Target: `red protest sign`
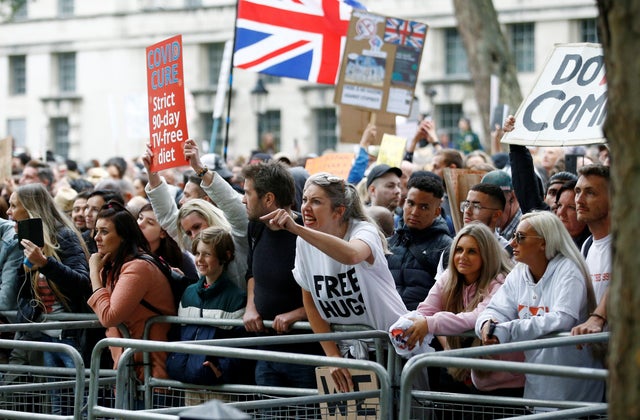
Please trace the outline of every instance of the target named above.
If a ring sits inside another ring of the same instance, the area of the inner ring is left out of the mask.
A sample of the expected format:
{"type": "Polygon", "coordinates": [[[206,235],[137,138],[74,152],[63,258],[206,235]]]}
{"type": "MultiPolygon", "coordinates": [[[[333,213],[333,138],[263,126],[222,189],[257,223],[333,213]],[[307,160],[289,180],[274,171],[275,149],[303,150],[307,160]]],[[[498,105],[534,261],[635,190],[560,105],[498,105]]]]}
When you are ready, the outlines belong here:
{"type": "Polygon", "coordinates": [[[154,156],[151,168],[154,171],[180,166],[188,165],[183,152],[183,142],[188,139],[188,135],[185,109],[182,46],[181,34],[173,37],[146,48],[146,55],[150,140],[151,146],[154,156]]]}

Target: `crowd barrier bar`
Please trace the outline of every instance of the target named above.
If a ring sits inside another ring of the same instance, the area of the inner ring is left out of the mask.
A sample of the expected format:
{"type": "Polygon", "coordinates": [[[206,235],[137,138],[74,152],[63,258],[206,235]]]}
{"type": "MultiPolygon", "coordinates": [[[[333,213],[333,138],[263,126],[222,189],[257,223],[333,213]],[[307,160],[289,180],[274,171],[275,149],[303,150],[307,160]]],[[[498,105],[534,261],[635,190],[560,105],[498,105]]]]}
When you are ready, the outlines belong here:
{"type": "MultiPolygon", "coordinates": [[[[387,332],[375,330],[368,326],[362,325],[332,324],[332,333],[324,339],[334,341],[350,339],[373,339],[374,343],[376,362],[385,366],[384,352],[388,348],[386,363],[387,369],[394,385],[399,384],[401,359],[389,344],[387,332]],[[349,332],[358,334],[339,336],[335,334],[349,332]]],[[[309,343],[321,341],[318,334],[295,334],[249,337],[234,339],[199,340],[192,342],[197,344],[242,347],[249,347],[257,345],[267,346],[272,344],[279,345],[286,344],[309,343]],[[256,341],[244,341],[248,339],[256,341]]],[[[242,319],[221,319],[193,318],[173,316],[155,316],[146,321],[143,335],[143,339],[147,339],[152,325],[158,323],[204,325],[219,327],[245,327],[242,319]]],[[[151,393],[149,387],[153,379],[151,374],[149,355],[146,351],[143,355],[145,378],[144,390],[145,396],[145,404],[150,404],[151,393]]],[[[291,331],[305,331],[312,332],[310,323],[305,321],[298,321],[291,325],[291,331]]],[[[265,328],[272,328],[274,321],[267,320],[263,321],[265,328]]]]}
{"type": "MultiPolygon", "coordinates": [[[[476,357],[544,348],[581,345],[586,344],[607,342],[609,338],[609,332],[595,334],[574,336],[564,336],[517,342],[475,347],[423,354],[415,356],[408,361],[401,374],[399,420],[409,420],[412,395],[425,397],[442,393],[418,391],[412,391],[411,387],[414,377],[425,367],[429,366],[478,368],[503,371],[589,379],[606,380],[609,372],[605,369],[598,369],[535,364],[481,359],[472,359],[476,357]]],[[[560,408],[576,408],[581,405],[587,412],[590,408],[595,412],[601,412],[604,404],[594,403],[530,400],[491,396],[490,400],[495,404],[503,401],[507,404],[513,404],[514,400],[518,401],[520,405],[554,406],[560,408]]],[[[487,397],[461,394],[451,398],[465,402],[480,401],[487,401],[487,397]]],[[[553,415],[552,412],[545,415],[553,415]]],[[[555,414],[561,416],[561,412],[555,414]]]]}
{"type": "MultiPolygon", "coordinates": [[[[116,390],[126,388],[130,375],[130,361],[136,351],[152,352],[157,351],[180,352],[247,359],[300,364],[316,366],[332,366],[368,370],[372,371],[377,375],[380,386],[379,394],[380,402],[380,418],[387,419],[392,419],[391,409],[392,405],[391,382],[387,371],[384,366],[372,361],[337,358],[241,348],[233,348],[218,346],[172,342],[157,342],[145,340],[107,338],[100,341],[93,350],[89,390],[88,409],[89,419],[93,419],[97,416],[104,415],[135,419],[150,418],[164,418],[176,420],[175,416],[166,416],[158,412],[146,413],[139,411],[134,412],[117,408],[113,409],[97,406],[97,389],[94,383],[97,374],[94,367],[100,357],[101,351],[109,346],[123,347],[125,350],[120,359],[116,377],[116,390]]],[[[316,338],[316,340],[336,339],[329,333],[316,338]]],[[[116,397],[116,407],[122,407],[122,395],[116,397]]],[[[358,334],[356,333],[336,333],[340,334],[358,334]]]]}

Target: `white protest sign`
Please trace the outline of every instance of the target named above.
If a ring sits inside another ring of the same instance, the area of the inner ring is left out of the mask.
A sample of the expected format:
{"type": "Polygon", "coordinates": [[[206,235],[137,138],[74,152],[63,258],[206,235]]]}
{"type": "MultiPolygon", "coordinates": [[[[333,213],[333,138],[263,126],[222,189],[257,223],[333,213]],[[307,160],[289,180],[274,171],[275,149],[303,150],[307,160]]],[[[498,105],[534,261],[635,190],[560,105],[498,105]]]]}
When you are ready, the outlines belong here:
{"type": "Polygon", "coordinates": [[[602,130],[602,125],[606,116],[607,92],[603,52],[600,44],[558,44],[551,55],[530,94],[517,110],[515,129],[502,139],[502,143],[536,146],[565,146],[604,143],[605,139],[602,130]]]}

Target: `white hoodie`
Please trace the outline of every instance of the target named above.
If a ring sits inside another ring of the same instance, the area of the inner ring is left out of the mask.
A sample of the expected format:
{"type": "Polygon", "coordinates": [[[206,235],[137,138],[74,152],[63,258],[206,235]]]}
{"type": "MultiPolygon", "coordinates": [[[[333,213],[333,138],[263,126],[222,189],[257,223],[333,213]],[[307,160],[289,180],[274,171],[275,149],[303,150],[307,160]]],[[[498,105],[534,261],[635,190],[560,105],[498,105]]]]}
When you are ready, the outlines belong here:
{"type": "MultiPolygon", "coordinates": [[[[498,322],[494,333],[501,343],[533,340],[556,332],[568,332],[574,326],[586,320],[588,311],[585,281],[578,266],[570,260],[562,256],[557,256],[550,261],[544,274],[538,282],[534,282],[528,267],[524,264],[518,264],[507,277],[503,286],[496,292],[488,306],[478,317],[475,327],[476,334],[481,337],[481,328],[485,321],[493,319],[498,322]]],[[[605,382],[526,374],[524,397],[554,400],[602,402],[605,382]]],[[[579,367],[602,368],[601,364],[593,358],[588,346],[580,350],[573,346],[532,350],[525,352],[525,362],[579,367]]]]}

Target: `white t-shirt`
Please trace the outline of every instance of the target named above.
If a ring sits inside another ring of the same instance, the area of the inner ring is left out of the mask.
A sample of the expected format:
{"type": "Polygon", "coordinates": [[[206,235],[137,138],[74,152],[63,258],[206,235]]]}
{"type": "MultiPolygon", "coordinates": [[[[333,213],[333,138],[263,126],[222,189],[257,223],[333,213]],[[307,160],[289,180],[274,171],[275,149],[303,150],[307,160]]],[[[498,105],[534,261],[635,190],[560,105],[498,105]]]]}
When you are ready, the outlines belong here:
{"type": "Polygon", "coordinates": [[[321,316],[329,323],[342,324],[360,324],[367,325],[379,330],[388,331],[389,327],[402,315],[408,312],[400,296],[396,290],[394,280],[388,268],[381,241],[376,228],[368,222],[352,220],[343,239],[347,241],[354,239],[362,240],[371,248],[374,258],[373,265],[365,261],[352,266],[340,263],[308,243],[298,236],[297,240],[295,264],[293,274],[298,284],[304,289],[310,292],[321,316]]]}
{"type": "Polygon", "coordinates": [[[611,270],[612,266],[611,259],[612,254],[611,249],[612,235],[610,234],[603,238],[596,240],[594,239],[592,244],[587,253],[586,263],[590,273],[596,301],[599,304],[605,292],[609,286],[611,275],[611,270]]]}

